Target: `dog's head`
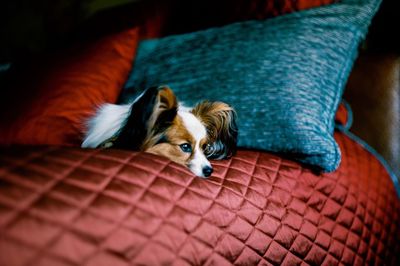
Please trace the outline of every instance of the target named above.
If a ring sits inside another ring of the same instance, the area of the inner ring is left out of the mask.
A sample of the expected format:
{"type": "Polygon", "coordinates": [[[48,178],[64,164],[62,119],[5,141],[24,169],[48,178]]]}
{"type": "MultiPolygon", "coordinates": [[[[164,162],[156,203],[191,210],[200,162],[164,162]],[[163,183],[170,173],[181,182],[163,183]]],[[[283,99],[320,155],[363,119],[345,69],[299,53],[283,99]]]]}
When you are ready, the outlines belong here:
{"type": "Polygon", "coordinates": [[[197,176],[206,177],[210,176],[213,170],[208,159],[223,159],[232,156],[236,149],[237,129],[235,120],[236,116],[234,110],[226,104],[221,102],[203,102],[198,104],[193,108],[180,107],[172,90],[166,86],[147,88],[132,104],[122,105],[105,104],[101,107],[95,116],[88,121],[88,131],[81,147],[114,147],[124,149],[145,151],[164,156],[178,163],[186,166],[197,176]]]}
{"type": "Polygon", "coordinates": [[[119,148],[141,150],[167,157],[173,161],[186,166],[196,175],[202,177],[209,177],[213,170],[208,159],[223,159],[231,156],[235,153],[237,137],[236,116],[234,110],[225,103],[217,102],[201,102],[192,109],[180,106],[172,90],[164,85],[160,87],[147,89],[132,105],[130,113],[123,127],[114,141],[113,146],[119,148]]]}

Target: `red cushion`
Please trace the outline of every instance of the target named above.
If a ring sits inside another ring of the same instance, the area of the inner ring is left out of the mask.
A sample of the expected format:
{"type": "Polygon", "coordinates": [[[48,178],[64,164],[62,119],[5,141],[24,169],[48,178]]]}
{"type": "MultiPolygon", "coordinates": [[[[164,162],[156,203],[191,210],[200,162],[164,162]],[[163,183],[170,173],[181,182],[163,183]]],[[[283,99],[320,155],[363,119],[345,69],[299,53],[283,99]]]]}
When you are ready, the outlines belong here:
{"type": "Polygon", "coordinates": [[[352,119],[349,116],[349,111],[344,103],[341,103],[338,107],[335,118],[335,122],[341,125],[346,126],[349,121],[349,119],[352,119]]]}
{"type": "MultiPolygon", "coordinates": [[[[280,0],[276,1],[266,0],[254,0],[250,1],[246,0],[233,0],[238,3],[234,5],[235,7],[235,11],[234,15],[239,18],[255,19],[254,18],[262,19],[289,13],[301,10],[303,10],[320,6],[337,2],[339,0],[280,0]]],[[[233,1],[231,0],[228,2],[230,3],[233,1]]]]}
{"type": "Polygon", "coordinates": [[[131,68],[133,58],[136,50],[138,29],[131,29],[105,38],[76,53],[66,55],[49,64],[39,75],[38,80],[33,86],[30,81],[24,84],[25,88],[14,88],[28,94],[34,90],[33,95],[23,97],[20,95],[18,100],[19,106],[8,106],[8,115],[0,120],[0,144],[50,144],[79,145],[81,141],[81,135],[84,119],[94,112],[96,106],[106,102],[115,102],[131,68]]]}
{"type": "Polygon", "coordinates": [[[319,176],[298,164],[269,153],[242,150],[230,160],[213,161],[214,173],[210,179],[197,178],[186,169],[166,159],[149,154],[124,151],[50,147],[0,149],[0,265],[232,265],[400,265],[400,203],[389,175],[376,159],[359,145],[341,133],[334,135],[341,148],[343,157],[341,165],[336,172],[319,176]]]}

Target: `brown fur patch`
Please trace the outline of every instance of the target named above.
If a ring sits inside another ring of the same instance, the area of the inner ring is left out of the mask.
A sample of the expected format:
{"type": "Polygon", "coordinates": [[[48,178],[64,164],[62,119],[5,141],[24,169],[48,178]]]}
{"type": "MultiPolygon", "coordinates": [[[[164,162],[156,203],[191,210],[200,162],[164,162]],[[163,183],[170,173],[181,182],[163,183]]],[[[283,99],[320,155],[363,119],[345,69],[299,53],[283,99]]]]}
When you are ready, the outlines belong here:
{"type": "Polygon", "coordinates": [[[228,158],[234,154],[235,154],[236,150],[237,137],[238,133],[236,122],[236,114],[233,108],[227,104],[220,102],[212,102],[204,101],[195,106],[192,112],[195,116],[199,118],[205,126],[207,130],[210,145],[205,151],[207,158],[218,159],[218,160],[228,158]]]}
{"type": "Polygon", "coordinates": [[[206,127],[211,140],[214,141],[217,139],[219,134],[227,132],[231,123],[231,119],[233,119],[232,114],[234,112],[233,108],[226,104],[222,102],[211,102],[205,101],[196,105],[192,112],[198,118],[204,123],[206,127]]]}
{"type": "Polygon", "coordinates": [[[173,92],[169,87],[165,86],[160,90],[159,95],[159,108],[166,109],[178,108],[177,107],[177,101],[176,97],[173,92]]]}
{"type": "Polygon", "coordinates": [[[182,119],[178,116],[176,116],[171,126],[164,132],[164,136],[167,140],[167,142],[158,144],[149,147],[144,151],[156,154],[161,155],[168,158],[177,163],[187,166],[189,162],[192,158],[195,151],[196,144],[194,139],[192,135],[188,131],[184,125],[182,119]],[[188,142],[192,147],[192,153],[186,153],[182,151],[179,145],[183,144],[188,142]]]}

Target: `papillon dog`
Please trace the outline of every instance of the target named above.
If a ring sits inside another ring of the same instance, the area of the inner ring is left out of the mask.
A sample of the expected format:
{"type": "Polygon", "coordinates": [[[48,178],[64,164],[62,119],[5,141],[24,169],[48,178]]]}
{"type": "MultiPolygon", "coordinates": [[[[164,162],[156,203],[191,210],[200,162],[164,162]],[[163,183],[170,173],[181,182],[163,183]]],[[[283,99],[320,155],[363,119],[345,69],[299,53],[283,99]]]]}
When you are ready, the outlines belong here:
{"type": "Polygon", "coordinates": [[[213,169],[208,159],[214,159],[218,160],[228,158],[235,153],[238,133],[236,122],[236,115],[234,109],[225,103],[204,101],[191,108],[186,107],[179,103],[172,90],[166,86],[148,88],[131,103],[122,105],[110,104],[105,104],[100,107],[95,115],[88,120],[87,127],[87,132],[81,147],[87,148],[110,147],[148,152],[166,157],[179,164],[186,166],[196,175],[202,177],[208,177],[212,174],[213,169]]]}

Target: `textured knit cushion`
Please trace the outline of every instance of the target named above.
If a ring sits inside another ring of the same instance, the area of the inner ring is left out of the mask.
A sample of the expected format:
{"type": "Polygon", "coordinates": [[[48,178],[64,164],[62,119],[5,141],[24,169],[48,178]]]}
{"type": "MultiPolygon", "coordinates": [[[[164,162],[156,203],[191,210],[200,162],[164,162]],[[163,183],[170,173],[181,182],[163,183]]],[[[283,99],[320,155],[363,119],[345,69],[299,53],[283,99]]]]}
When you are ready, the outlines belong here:
{"type": "Polygon", "coordinates": [[[334,128],[334,115],[341,97],[342,91],[356,55],[360,41],[364,38],[371,20],[379,5],[380,0],[344,0],[339,3],[307,10],[263,21],[248,21],[192,33],[166,37],[161,39],[144,41],[139,46],[134,69],[125,87],[136,87],[132,90],[137,93],[146,87],[164,84],[170,85],[180,99],[189,104],[205,99],[224,101],[234,106],[237,111],[239,120],[239,146],[266,150],[288,154],[292,158],[325,171],[334,171],[340,163],[340,151],[332,136],[334,128]]]}
{"type": "MultiPolygon", "coordinates": [[[[84,123],[84,119],[94,112],[98,105],[108,102],[115,102],[130,71],[138,39],[137,29],[132,29],[106,37],[94,43],[52,60],[38,72],[35,81],[29,80],[21,84],[15,85],[9,97],[1,99],[6,102],[0,108],[0,145],[15,144],[47,144],[80,145],[84,123]],[[11,99],[15,97],[15,102],[11,99]]],[[[33,72],[39,66],[33,66],[33,72]]]]}

